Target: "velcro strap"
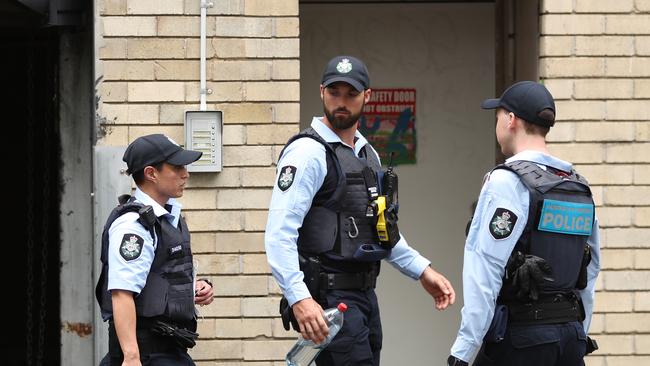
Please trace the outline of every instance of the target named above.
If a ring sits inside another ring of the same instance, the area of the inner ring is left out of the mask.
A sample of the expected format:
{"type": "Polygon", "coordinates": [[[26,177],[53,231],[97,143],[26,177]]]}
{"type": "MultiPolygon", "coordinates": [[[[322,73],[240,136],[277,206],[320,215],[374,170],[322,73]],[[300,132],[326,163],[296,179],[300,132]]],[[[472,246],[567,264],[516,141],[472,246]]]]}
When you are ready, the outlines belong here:
{"type": "Polygon", "coordinates": [[[320,277],[320,287],[329,290],[365,290],[375,288],[377,276],[374,270],[369,272],[355,273],[322,273],[320,277]]]}

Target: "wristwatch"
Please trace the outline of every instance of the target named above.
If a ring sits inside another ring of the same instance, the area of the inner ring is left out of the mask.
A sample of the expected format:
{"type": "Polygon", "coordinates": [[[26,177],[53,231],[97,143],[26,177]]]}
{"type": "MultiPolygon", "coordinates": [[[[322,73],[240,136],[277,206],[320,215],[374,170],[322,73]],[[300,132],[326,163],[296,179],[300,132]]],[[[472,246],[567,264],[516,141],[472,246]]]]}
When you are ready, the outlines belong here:
{"type": "Polygon", "coordinates": [[[201,278],[197,280],[202,281],[203,281],[210,285],[210,287],[214,288],[213,287],[213,286],[212,282],[209,279],[205,278],[201,278]]]}
{"type": "Polygon", "coordinates": [[[447,365],[450,366],[468,366],[468,362],[466,362],[455,357],[451,355],[450,355],[447,360],[447,365]]]}

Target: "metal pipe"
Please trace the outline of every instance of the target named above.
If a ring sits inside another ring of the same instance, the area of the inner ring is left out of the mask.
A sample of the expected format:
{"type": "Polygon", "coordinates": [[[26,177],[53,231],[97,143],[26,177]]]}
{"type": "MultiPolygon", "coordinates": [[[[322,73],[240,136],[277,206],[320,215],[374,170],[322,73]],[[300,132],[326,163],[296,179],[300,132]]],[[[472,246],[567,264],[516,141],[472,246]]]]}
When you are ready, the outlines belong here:
{"type": "Polygon", "coordinates": [[[200,111],[207,111],[207,105],[206,100],[208,92],[206,81],[206,38],[207,8],[212,7],[213,3],[206,0],[200,0],[200,111]]]}

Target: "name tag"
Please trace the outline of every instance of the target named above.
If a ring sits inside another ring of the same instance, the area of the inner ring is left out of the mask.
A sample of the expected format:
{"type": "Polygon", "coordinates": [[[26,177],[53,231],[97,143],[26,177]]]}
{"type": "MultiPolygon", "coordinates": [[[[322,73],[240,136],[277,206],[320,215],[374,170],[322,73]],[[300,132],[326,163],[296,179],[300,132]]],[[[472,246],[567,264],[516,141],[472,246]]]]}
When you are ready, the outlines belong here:
{"type": "Polygon", "coordinates": [[[182,245],[179,244],[179,245],[169,248],[169,256],[173,258],[179,257],[183,256],[182,245]]]}
{"type": "Polygon", "coordinates": [[[543,203],[538,230],[564,234],[583,235],[587,236],[591,235],[594,215],[594,206],[591,204],[568,202],[545,199],[543,203]]]}

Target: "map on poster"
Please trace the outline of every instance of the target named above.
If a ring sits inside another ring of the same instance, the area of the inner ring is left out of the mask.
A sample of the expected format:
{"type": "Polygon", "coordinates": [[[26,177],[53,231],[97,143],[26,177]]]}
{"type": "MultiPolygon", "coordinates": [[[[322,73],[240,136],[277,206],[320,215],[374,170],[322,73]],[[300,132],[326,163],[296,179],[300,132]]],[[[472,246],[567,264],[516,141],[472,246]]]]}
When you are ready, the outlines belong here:
{"type": "Polygon", "coordinates": [[[403,88],[395,89],[372,89],[371,99],[364,107],[363,113],[359,121],[359,130],[364,135],[379,154],[383,164],[388,165],[390,158],[390,153],[394,151],[393,165],[404,164],[416,164],[416,137],[415,120],[416,90],[403,88]]]}

